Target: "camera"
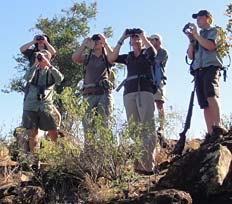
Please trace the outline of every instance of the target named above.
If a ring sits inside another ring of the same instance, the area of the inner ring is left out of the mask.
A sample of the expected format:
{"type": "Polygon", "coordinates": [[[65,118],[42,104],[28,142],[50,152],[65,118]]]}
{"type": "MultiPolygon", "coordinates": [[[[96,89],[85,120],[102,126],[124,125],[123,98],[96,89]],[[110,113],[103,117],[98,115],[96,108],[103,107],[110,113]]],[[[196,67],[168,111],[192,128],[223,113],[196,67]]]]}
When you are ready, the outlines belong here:
{"type": "Polygon", "coordinates": [[[41,62],[43,58],[43,56],[39,53],[37,56],[38,61],[41,62]]]}
{"type": "Polygon", "coordinates": [[[37,100],[42,101],[45,97],[45,91],[43,90],[45,90],[43,86],[38,86],[37,89],[38,89],[37,100]]]}
{"type": "Polygon", "coordinates": [[[44,36],[40,35],[37,35],[36,38],[37,41],[44,40],[45,39],[44,36]]]}
{"type": "Polygon", "coordinates": [[[100,40],[100,36],[99,38],[98,34],[94,34],[91,39],[94,41],[100,40]]]}
{"type": "Polygon", "coordinates": [[[185,33],[186,32],[188,32],[191,27],[191,25],[190,27],[191,23],[187,23],[184,27],[182,31],[185,33]]]}
{"type": "Polygon", "coordinates": [[[142,32],[143,31],[139,28],[135,28],[131,29],[126,29],[125,33],[126,31],[126,35],[132,35],[141,34],[142,32]]]}

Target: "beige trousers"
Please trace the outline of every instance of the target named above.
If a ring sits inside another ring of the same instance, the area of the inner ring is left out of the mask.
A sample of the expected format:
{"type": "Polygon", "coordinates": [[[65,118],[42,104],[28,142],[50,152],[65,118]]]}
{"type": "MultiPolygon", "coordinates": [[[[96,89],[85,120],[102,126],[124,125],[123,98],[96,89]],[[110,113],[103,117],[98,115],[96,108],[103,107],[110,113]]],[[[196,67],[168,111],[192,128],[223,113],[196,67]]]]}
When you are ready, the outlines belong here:
{"type": "Polygon", "coordinates": [[[136,162],[135,167],[136,170],[148,171],[152,171],[154,163],[155,153],[155,147],[156,141],[154,115],[155,106],[154,103],[154,95],[153,93],[144,91],[139,91],[141,92],[135,92],[124,95],[124,105],[126,110],[127,120],[130,121],[132,117],[135,122],[139,122],[150,126],[153,133],[153,134],[149,133],[152,131],[143,131],[140,137],[141,137],[142,147],[142,155],[140,161],[136,162]]]}

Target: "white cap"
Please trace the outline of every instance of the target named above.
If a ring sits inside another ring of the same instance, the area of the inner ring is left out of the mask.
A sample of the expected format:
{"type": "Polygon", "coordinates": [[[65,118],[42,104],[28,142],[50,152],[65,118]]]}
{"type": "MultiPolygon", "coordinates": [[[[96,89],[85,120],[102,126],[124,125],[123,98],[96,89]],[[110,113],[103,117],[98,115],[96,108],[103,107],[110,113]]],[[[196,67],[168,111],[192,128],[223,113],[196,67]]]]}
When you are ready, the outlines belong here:
{"type": "Polygon", "coordinates": [[[160,35],[156,33],[147,38],[150,39],[156,39],[160,41],[160,43],[162,43],[162,39],[161,35],[160,35]]]}

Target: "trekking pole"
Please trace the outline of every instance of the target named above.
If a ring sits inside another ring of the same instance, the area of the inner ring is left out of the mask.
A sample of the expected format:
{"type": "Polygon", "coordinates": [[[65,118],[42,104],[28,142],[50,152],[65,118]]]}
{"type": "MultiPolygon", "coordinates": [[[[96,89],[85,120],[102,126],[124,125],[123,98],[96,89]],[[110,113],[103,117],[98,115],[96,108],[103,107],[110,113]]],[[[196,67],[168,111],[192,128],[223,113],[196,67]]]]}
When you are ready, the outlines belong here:
{"type": "Polygon", "coordinates": [[[186,138],[186,133],[190,127],[191,123],[192,114],[194,102],[195,86],[195,81],[194,83],[194,88],[192,92],[191,93],[190,101],[189,104],[188,111],[184,126],[184,130],[180,133],[179,134],[180,138],[176,144],[174,149],[172,153],[174,154],[181,155],[185,146],[186,138]]]}

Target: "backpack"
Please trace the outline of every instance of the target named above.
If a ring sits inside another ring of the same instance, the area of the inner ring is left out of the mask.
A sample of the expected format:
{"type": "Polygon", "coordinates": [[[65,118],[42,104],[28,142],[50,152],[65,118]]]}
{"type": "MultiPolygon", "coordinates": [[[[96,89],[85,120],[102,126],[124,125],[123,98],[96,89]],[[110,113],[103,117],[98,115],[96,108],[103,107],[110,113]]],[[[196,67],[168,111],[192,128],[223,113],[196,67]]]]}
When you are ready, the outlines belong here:
{"type": "Polygon", "coordinates": [[[159,64],[154,61],[154,63],[152,67],[152,71],[153,83],[155,89],[160,90],[161,88],[161,87],[162,81],[165,86],[167,78],[164,74],[164,71],[160,64],[159,64]]]}

